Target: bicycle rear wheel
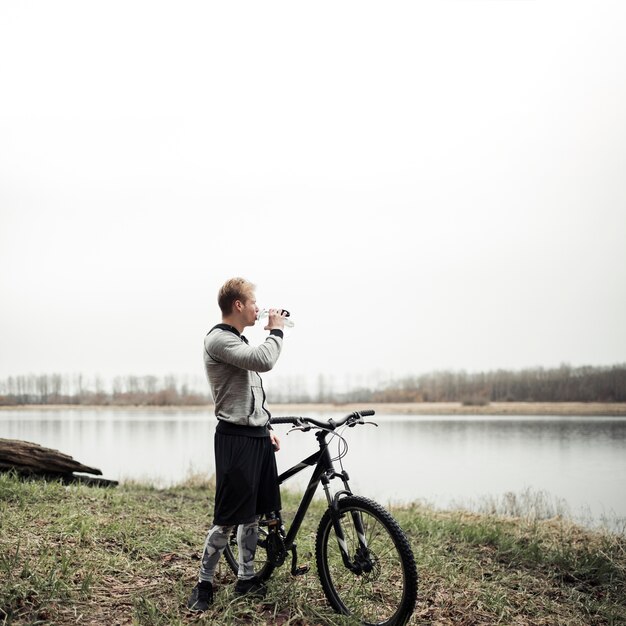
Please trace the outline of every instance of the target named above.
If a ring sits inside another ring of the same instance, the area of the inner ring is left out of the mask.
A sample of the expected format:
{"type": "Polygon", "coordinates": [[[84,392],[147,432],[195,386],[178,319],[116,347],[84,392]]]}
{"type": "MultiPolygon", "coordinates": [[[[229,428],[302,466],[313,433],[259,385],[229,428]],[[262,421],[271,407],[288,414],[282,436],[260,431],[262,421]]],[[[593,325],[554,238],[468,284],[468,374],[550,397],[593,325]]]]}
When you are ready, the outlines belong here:
{"type": "MultiPolygon", "coordinates": [[[[255,576],[262,580],[267,580],[271,575],[276,567],[268,562],[267,549],[268,534],[264,527],[259,527],[259,532],[257,545],[254,562],[255,566],[255,576]]],[[[223,554],[228,565],[237,577],[239,567],[238,562],[237,527],[235,527],[231,533],[230,537],[223,554]]]]}
{"type": "Polygon", "coordinates": [[[390,514],[377,503],[359,496],[349,496],[339,500],[338,505],[342,532],[350,564],[345,565],[329,509],[325,513],[320,522],[316,538],[316,561],[321,584],[328,601],[337,612],[355,617],[366,625],[402,625],[407,622],[414,610],[417,594],[417,572],[411,547],[403,531],[390,514]]]}

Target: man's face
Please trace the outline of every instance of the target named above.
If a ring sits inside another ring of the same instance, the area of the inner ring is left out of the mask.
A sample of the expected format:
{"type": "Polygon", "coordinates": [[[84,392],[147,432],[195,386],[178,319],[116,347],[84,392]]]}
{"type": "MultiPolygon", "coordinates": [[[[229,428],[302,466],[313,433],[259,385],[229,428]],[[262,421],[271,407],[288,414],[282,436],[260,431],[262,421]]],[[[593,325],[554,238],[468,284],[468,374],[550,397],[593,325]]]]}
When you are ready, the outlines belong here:
{"type": "Polygon", "coordinates": [[[256,303],[256,297],[253,292],[243,304],[242,313],[242,319],[245,326],[254,326],[256,321],[259,310],[256,303]]]}

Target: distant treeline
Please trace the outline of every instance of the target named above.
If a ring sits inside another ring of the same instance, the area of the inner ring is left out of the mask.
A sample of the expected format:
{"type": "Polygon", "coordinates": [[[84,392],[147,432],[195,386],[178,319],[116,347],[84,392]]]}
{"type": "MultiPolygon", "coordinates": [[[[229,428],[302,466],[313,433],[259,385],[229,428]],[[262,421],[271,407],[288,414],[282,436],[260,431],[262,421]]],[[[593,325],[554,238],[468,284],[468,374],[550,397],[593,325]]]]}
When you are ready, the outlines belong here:
{"type": "MultiPolygon", "coordinates": [[[[370,385],[339,391],[330,376],[320,375],[317,380],[317,389],[311,393],[302,377],[272,380],[268,388],[268,395],[272,403],[289,402],[457,402],[480,405],[496,402],[626,402],[626,364],[610,366],[592,366],[574,367],[566,365],[550,369],[536,368],[469,373],[462,371],[440,371],[385,382],[373,381],[370,385]]],[[[115,377],[108,387],[99,377],[89,381],[80,375],[43,374],[8,377],[0,382],[0,405],[52,404],[186,406],[207,404],[211,402],[208,385],[203,378],[140,376],[115,377]]]]}
{"type": "Polygon", "coordinates": [[[490,402],[626,402],[626,364],[602,367],[585,366],[576,368],[565,364],[553,369],[533,368],[518,371],[504,370],[476,373],[441,371],[408,378],[390,384],[384,389],[376,391],[371,396],[371,401],[391,402],[461,402],[467,404],[486,404],[490,402]]]}
{"type": "Polygon", "coordinates": [[[172,375],[160,378],[155,376],[117,376],[108,386],[100,376],[91,380],[81,375],[44,374],[40,375],[31,374],[11,377],[0,381],[0,405],[50,404],[123,406],[134,405],[173,406],[200,405],[210,402],[207,383],[199,384],[198,380],[179,379],[172,375]]]}

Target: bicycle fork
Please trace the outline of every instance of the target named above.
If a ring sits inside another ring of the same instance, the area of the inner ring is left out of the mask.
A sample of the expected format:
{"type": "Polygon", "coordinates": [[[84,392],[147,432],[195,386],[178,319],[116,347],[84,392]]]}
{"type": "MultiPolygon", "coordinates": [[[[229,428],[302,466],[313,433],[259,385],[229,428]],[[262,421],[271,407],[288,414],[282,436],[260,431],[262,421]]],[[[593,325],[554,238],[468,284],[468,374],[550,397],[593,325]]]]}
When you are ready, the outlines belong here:
{"type": "Polygon", "coordinates": [[[351,571],[358,575],[372,571],[373,567],[369,552],[365,530],[362,517],[360,511],[351,511],[351,517],[358,540],[358,547],[354,555],[350,555],[342,524],[342,516],[339,510],[339,498],[343,495],[352,495],[348,482],[349,478],[347,472],[337,472],[333,470],[328,474],[322,476],[321,481],[329,506],[333,526],[344,565],[351,571]],[[330,491],[329,480],[336,477],[341,478],[345,488],[332,496],[330,491]]]}

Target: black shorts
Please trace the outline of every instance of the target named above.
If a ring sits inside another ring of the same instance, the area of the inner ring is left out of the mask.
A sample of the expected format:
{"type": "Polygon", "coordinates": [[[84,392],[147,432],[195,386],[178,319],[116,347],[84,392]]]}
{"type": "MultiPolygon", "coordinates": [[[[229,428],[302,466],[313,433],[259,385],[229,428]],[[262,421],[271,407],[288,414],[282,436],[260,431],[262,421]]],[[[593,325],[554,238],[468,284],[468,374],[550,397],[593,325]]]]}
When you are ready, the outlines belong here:
{"type": "Polygon", "coordinates": [[[213,524],[227,526],[252,522],[256,516],[280,510],[281,504],[274,449],[269,437],[252,437],[237,435],[226,435],[216,431],[214,440],[216,465],[216,492],[213,524]]]}

